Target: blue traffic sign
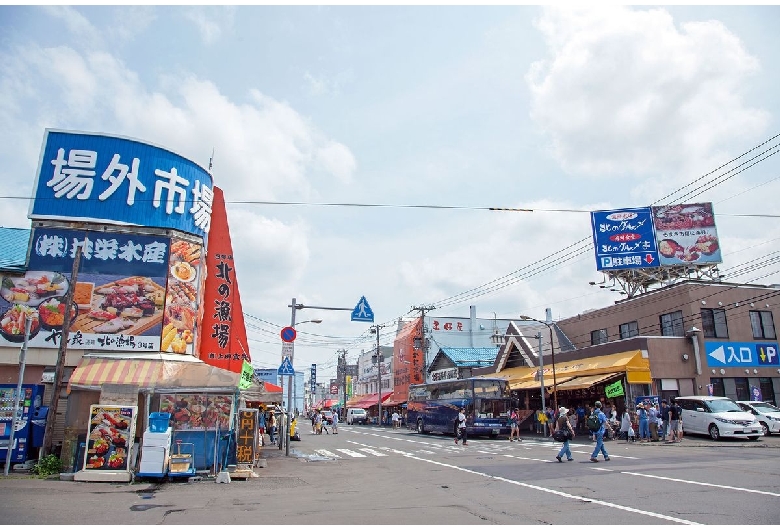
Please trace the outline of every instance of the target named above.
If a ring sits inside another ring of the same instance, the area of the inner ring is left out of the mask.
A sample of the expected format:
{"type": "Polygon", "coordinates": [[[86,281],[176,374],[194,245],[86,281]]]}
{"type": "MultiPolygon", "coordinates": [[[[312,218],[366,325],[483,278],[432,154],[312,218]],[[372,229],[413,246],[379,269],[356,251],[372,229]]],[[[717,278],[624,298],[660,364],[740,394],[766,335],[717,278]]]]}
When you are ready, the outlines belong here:
{"type": "Polygon", "coordinates": [[[365,297],[363,295],[354,309],[351,315],[351,321],[374,322],[374,315],[372,310],[365,297]]]}
{"type": "Polygon", "coordinates": [[[293,367],[289,357],[285,357],[280,366],[278,370],[278,375],[295,375],[293,367]]]}

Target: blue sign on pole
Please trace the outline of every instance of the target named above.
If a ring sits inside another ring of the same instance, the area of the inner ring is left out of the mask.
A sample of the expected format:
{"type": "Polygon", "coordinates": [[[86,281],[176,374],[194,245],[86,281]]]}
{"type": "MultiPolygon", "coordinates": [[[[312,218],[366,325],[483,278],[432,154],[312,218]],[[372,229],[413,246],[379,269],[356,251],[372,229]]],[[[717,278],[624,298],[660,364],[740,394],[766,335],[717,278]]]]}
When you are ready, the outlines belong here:
{"type": "Polygon", "coordinates": [[[289,357],[285,357],[282,362],[278,370],[278,375],[295,375],[293,367],[289,357]]]}
{"type": "Polygon", "coordinates": [[[363,295],[354,309],[351,315],[351,321],[374,322],[374,315],[372,310],[365,297],[363,295]]]}
{"type": "Polygon", "coordinates": [[[602,271],[656,267],[660,266],[658,250],[650,207],[608,210],[591,212],[591,218],[597,265],[597,270],[602,271]]]}

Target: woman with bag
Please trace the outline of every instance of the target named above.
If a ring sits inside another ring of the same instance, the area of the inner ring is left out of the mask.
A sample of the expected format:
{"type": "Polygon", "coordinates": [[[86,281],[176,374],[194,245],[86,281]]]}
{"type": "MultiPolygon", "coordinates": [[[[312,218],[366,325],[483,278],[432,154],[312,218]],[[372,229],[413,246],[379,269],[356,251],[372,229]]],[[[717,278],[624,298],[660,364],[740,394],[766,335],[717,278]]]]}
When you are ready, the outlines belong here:
{"type": "Polygon", "coordinates": [[[560,407],[557,421],[556,422],[556,432],[561,431],[564,433],[565,437],[563,441],[563,445],[556,458],[559,463],[561,463],[564,453],[567,457],[567,461],[573,461],[572,455],[568,441],[574,438],[574,431],[567,415],[568,410],[564,407],[560,407]]]}

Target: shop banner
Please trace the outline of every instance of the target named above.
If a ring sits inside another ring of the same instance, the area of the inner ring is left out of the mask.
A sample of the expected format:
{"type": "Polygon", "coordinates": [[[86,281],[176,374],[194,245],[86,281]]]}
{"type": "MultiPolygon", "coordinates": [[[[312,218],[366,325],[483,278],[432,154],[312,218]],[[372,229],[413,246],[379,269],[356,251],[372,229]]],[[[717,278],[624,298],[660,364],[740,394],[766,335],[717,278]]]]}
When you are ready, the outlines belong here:
{"type": "Polygon", "coordinates": [[[238,422],[236,436],[236,463],[240,465],[243,464],[253,465],[256,456],[258,441],[258,409],[249,409],[243,408],[238,410],[238,422]]]}
{"type": "Polygon", "coordinates": [[[213,195],[211,175],[197,164],[166,149],[139,141],[105,134],[75,132],[46,129],[28,218],[33,219],[52,219],[154,227],[174,229],[204,237],[209,231],[213,195]]]}
{"type": "Polygon", "coordinates": [[[613,383],[605,386],[605,393],[607,398],[612,398],[622,396],[624,395],[624,389],[622,383],[622,379],[613,383]]]}
{"type": "Polygon", "coordinates": [[[89,429],[87,435],[87,444],[83,469],[90,471],[129,471],[129,458],[134,438],[137,407],[130,406],[91,405],[90,409],[89,422],[89,429]]]}
{"type": "Polygon", "coordinates": [[[249,388],[251,385],[253,380],[254,370],[251,364],[245,360],[243,363],[243,367],[239,384],[239,389],[242,390],[249,388]]]}
{"type": "Polygon", "coordinates": [[[223,194],[221,188],[215,188],[211,230],[206,258],[206,267],[207,275],[205,281],[203,324],[200,351],[200,359],[210,365],[237,373],[242,372],[245,361],[251,362],[247,340],[243,312],[233,256],[233,252],[223,194]]]}

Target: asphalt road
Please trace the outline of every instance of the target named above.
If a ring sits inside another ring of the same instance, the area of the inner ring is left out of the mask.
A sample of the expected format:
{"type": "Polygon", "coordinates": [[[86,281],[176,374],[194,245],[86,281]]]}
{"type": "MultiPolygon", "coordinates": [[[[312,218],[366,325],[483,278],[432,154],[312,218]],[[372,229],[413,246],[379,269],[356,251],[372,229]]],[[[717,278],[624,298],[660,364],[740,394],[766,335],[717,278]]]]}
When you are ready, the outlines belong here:
{"type": "Polygon", "coordinates": [[[504,524],[632,525],[637,524],[775,524],[780,514],[780,435],[747,442],[687,436],[680,444],[606,442],[611,461],[588,462],[594,444],[585,437],[576,438],[571,446],[576,461],[559,463],[554,459],[560,444],[534,436],[515,442],[485,438],[470,440],[467,447],[456,445],[448,435],[419,435],[408,430],[342,425],[338,434],[318,435],[302,432],[302,440],[292,444],[289,458],[273,446],[262,449],[267,467],[254,469],[259,477],[219,484],[207,477],[200,482],[85,483],[36,478],[18,474],[0,480],[0,519],[5,524],[373,524],[451,525],[504,524]]]}

